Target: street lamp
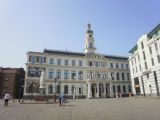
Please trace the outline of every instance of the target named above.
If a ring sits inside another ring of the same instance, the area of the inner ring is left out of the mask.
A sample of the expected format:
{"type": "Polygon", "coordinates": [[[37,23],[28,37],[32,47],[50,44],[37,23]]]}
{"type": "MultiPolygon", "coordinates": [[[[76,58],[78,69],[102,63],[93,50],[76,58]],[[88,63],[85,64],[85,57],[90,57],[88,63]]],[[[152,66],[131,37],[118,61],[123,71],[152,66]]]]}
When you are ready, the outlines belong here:
{"type": "Polygon", "coordinates": [[[31,87],[31,94],[32,92],[31,100],[32,102],[33,96],[33,82],[32,80],[31,87]]]}
{"type": "Polygon", "coordinates": [[[57,78],[54,78],[55,85],[55,89],[54,100],[55,104],[56,102],[56,94],[57,90],[56,92],[56,86],[57,78]]]}
{"type": "Polygon", "coordinates": [[[20,82],[19,87],[19,101],[20,103],[21,95],[22,83],[22,79],[20,77],[20,81],[18,82],[20,82]]]}
{"type": "Polygon", "coordinates": [[[59,95],[61,92],[61,81],[59,81],[59,95]]]}

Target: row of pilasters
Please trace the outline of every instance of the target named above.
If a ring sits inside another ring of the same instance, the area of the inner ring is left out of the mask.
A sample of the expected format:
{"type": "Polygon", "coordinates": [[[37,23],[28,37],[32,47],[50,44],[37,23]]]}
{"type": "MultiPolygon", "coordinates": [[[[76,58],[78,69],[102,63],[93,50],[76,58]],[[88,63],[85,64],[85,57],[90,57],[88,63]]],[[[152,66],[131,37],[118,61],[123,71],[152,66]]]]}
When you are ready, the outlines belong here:
{"type": "Polygon", "coordinates": [[[87,84],[88,90],[88,98],[94,98],[92,97],[101,98],[105,98],[106,96],[111,97],[113,97],[113,94],[112,83],[106,83],[108,84],[104,83],[92,83],[88,82],[87,84]]]}

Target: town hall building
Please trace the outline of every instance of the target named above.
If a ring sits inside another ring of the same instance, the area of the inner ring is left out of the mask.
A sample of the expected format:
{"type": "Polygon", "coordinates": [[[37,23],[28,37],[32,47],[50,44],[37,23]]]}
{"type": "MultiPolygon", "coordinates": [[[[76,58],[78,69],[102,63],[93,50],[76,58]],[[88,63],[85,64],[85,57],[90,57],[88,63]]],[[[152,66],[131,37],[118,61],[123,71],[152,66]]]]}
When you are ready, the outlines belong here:
{"type": "Polygon", "coordinates": [[[40,94],[39,89],[40,82],[41,72],[44,71],[44,85],[45,89],[44,91],[44,95],[49,97],[53,97],[55,93],[58,94],[62,93],[68,98],[96,98],[115,97],[116,93],[120,93],[125,96],[132,92],[131,89],[131,85],[129,71],[128,57],[116,56],[112,55],[108,55],[96,53],[95,40],[94,41],[93,31],[90,24],[88,24],[86,33],[85,34],[85,43],[83,52],[73,52],[67,51],[46,49],[42,52],[27,52],[27,57],[26,70],[24,90],[24,97],[26,98],[38,96],[40,94]]]}

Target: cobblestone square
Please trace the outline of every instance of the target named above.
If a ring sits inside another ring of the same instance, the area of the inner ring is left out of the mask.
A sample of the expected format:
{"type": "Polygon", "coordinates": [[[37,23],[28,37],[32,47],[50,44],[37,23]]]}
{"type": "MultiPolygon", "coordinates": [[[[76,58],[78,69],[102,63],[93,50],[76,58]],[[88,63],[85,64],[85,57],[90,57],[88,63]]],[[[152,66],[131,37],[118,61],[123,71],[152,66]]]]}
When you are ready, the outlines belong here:
{"type": "Polygon", "coordinates": [[[69,100],[69,102],[64,105],[60,107],[58,103],[56,104],[19,104],[17,100],[16,102],[9,101],[9,105],[8,107],[4,107],[3,102],[5,101],[1,100],[0,101],[0,120],[159,120],[160,118],[160,98],[121,98],[119,99],[113,98],[109,99],[97,99],[69,100]]]}

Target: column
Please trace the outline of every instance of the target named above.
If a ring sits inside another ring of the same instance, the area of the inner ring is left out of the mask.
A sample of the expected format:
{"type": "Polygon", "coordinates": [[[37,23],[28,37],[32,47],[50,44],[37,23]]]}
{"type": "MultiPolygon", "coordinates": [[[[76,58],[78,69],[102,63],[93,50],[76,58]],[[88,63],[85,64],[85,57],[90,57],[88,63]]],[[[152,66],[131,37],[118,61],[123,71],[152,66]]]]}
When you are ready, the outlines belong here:
{"type": "Polygon", "coordinates": [[[97,83],[97,98],[99,98],[99,83],[97,83]]]}
{"type": "Polygon", "coordinates": [[[104,93],[104,98],[106,98],[106,85],[107,84],[103,83],[104,93]]]}
{"type": "Polygon", "coordinates": [[[24,79],[24,89],[23,96],[27,95],[26,92],[27,87],[27,83],[24,79]]]}
{"type": "Polygon", "coordinates": [[[91,88],[91,84],[92,83],[88,82],[88,98],[91,98],[92,96],[91,88]]]}
{"type": "Polygon", "coordinates": [[[110,97],[113,97],[113,86],[111,82],[110,83],[110,97]]]}

